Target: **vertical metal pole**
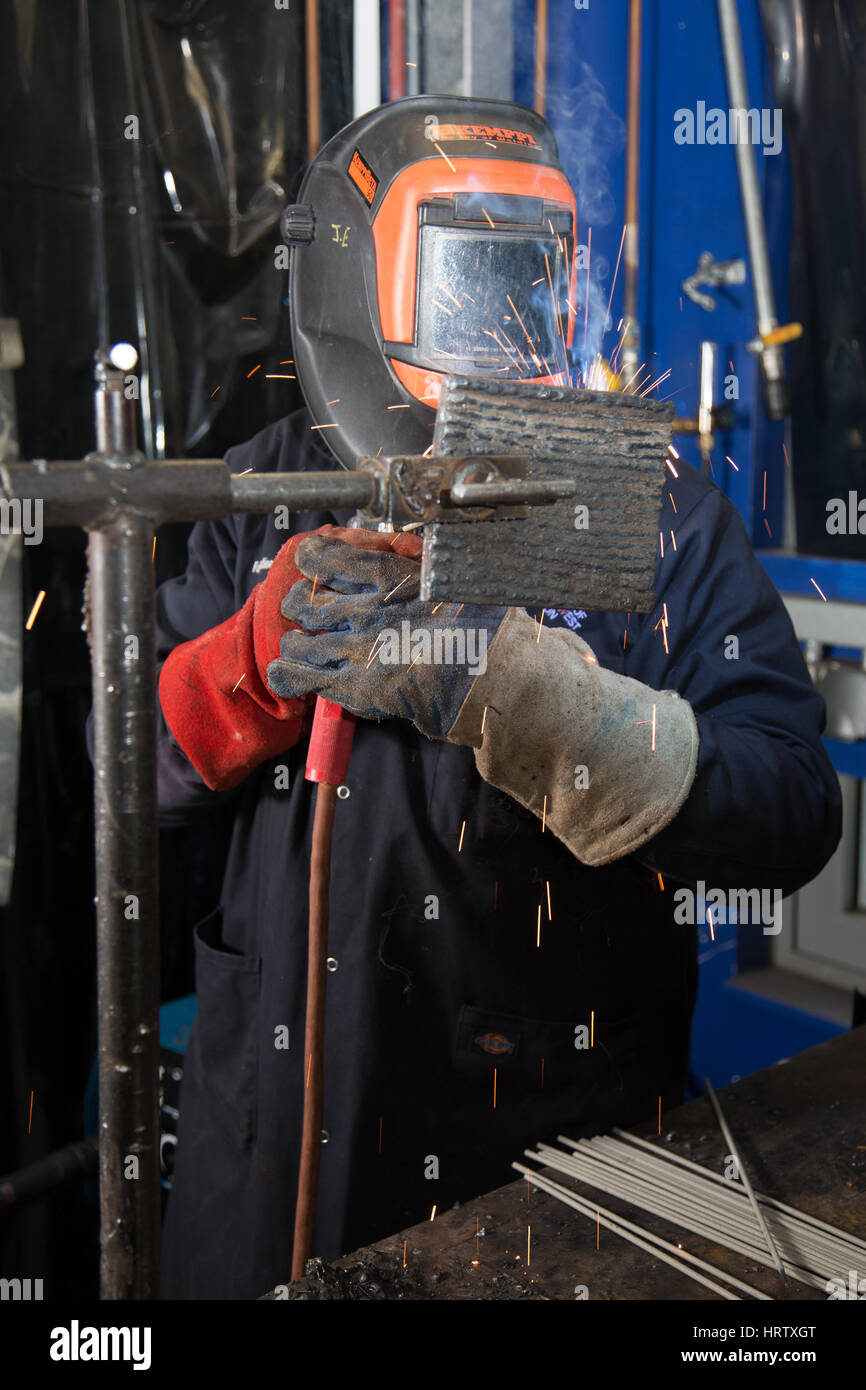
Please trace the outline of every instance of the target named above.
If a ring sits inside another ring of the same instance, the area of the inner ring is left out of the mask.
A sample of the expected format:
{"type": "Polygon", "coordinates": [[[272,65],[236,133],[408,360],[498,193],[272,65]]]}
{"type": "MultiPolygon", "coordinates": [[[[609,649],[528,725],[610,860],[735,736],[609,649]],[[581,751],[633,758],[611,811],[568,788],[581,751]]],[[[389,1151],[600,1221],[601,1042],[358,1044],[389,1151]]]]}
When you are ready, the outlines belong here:
{"type": "MultiPolygon", "coordinates": [[[[101,1298],[108,1300],[150,1299],[158,1296],[159,1188],[158,1096],[157,1092],[159,976],[154,609],[152,554],[154,528],[148,519],[121,512],[101,529],[89,532],[90,636],[94,717],[101,1278],[101,1298]]],[[[112,370],[103,354],[97,372],[97,436],[101,452],[131,455],[134,450],[134,407],[122,395],[123,372],[112,370]]],[[[141,458],[115,467],[149,466],[141,458]]]]}
{"type": "Polygon", "coordinates": [[[542,116],[546,115],[547,96],[546,85],[548,34],[548,0],[536,0],[534,66],[534,86],[533,107],[542,116]]]}

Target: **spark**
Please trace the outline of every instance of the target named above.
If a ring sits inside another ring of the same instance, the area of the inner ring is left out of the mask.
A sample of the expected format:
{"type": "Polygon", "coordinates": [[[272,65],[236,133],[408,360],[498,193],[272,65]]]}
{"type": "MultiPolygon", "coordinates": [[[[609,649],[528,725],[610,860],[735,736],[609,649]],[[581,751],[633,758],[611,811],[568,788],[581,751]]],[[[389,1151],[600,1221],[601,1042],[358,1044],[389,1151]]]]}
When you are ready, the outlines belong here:
{"type": "Polygon", "coordinates": [[[543,802],[542,829],[542,833],[544,833],[546,818],[547,795],[544,795],[543,802]]]}
{"type": "Polygon", "coordinates": [[[442,601],[441,601],[435,605],[432,610],[432,615],[434,615],[442,605],[442,601]]]}
{"type": "Polygon", "coordinates": [[[540,365],[539,361],[533,347],[533,341],[528,332],[510,296],[506,295],[507,300],[523,330],[526,338],[530,346],[530,352],[533,362],[536,366],[540,365]]]}
{"type": "Polygon", "coordinates": [[[247,375],[248,380],[254,373],[260,369],[262,363],[258,363],[247,375]]]}
{"type": "Polygon", "coordinates": [[[767,475],[765,470],[763,476],[763,491],[762,510],[766,511],[766,487],[767,475]]]}
{"type": "Polygon", "coordinates": [[[663,602],[663,607],[664,621],[666,625],[670,622],[668,617],[666,604],[667,603],[663,602]]]}
{"type": "Polygon", "coordinates": [[[667,379],[667,377],[671,375],[672,369],[669,369],[654,382],[645,388],[640,394],[642,397],[646,395],[667,379]]]}
{"type": "Polygon", "coordinates": [[[466,605],[462,602],[456,611],[455,615],[455,620],[456,618],[462,610],[462,608],[466,605]]]}
{"type": "Polygon", "coordinates": [[[240,316],[242,321],[257,321],[257,316],[240,316]]]}
{"type": "Polygon", "coordinates": [[[462,310],[463,306],[459,300],[444,286],[438,286],[437,288],[451,299],[458,309],[462,310]]]}
{"type": "Polygon", "coordinates": [[[735,471],[739,472],[739,468],[729,456],[725,456],[727,462],[733,467],[735,471]]]}
{"type": "Polygon", "coordinates": [[[588,229],[587,262],[586,297],[585,310],[585,320],[584,351],[586,349],[588,326],[588,319],[590,284],[591,244],[591,226],[588,229]]]}
{"type": "Polygon", "coordinates": [[[429,1218],[431,1222],[434,1220],[437,1208],[437,1204],[434,1204],[432,1208],[430,1218],[429,1218]]]}
{"type": "Polygon", "coordinates": [[[671,540],[674,551],[677,551],[677,547],[676,543],[675,534],[673,530],[670,531],[671,540]]]}
{"type": "Polygon", "coordinates": [[[712,914],[712,905],[707,910],[707,919],[710,930],[711,939],[714,943],[715,938],[714,935],[714,926],[712,914]]]}
{"type": "Polygon", "coordinates": [[[625,628],[623,634],[623,651],[626,647],[627,635],[627,628],[625,628]]]}
{"type": "Polygon", "coordinates": [[[765,516],[763,519],[764,525],[768,533],[772,539],[773,534],[769,524],[765,516]]]}
{"type": "Polygon", "coordinates": [[[221,386],[217,386],[211,394],[210,396],[211,400],[218,392],[221,388],[221,386]]]}
{"type": "Polygon", "coordinates": [[[786,467],[790,468],[790,463],[786,446],[783,442],[782,444],[782,449],[785,461],[786,467]]]}
{"type": "Polygon", "coordinates": [[[660,530],[659,534],[660,540],[660,552],[661,558],[664,558],[664,549],[663,534],[660,530]]]}
{"type": "Polygon", "coordinates": [[[292,374],[266,374],[266,379],[270,380],[275,379],[297,380],[296,376],[292,374]]]}
{"type": "Polygon", "coordinates": [[[482,718],[481,730],[480,731],[483,737],[485,727],[487,711],[489,706],[485,705],[482,718]]]}
{"type": "Polygon", "coordinates": [[[624,224],[622,232],[618,255],[608,303],[605,319],[605,325],[610,315],[610,310],[621,258],[626,231],[626,225],[624,224]]]}
{"type": "Polygon", "coordinates": [[[310,1051],[308,1058],[308,1062],[306,1082],[306,1087],[309,1088],[310,1077],[313,1057],[312,1051],[310,1051]]]}
{"type": "Polygon", "coordinates": [[[318,577],[318,572],[316,572],[311,593],[311,602],[314,597],[317,585],[318,577]]]}
{"type": "Polygon", "coordinates": [[[310,427],[311,430],[318,430],[330,428],[335,428],[339,427],[337,423],[328,423],[330,424],[312,425],[310,427]]]}
{"type": "Polygon", "coordinates": [[[243,476],[248,473],[253,471],[253,465],[250,465],[247,469],[242,471],[238,476],[243,476]]]}
{"type": "Polygon", "coordinates": [[[368,670],[376,654],[379,645],[383,638],[384,633],[380,632],[377,635],[367,661],[366,668],[368,670]]]}
{"type": "Polygon", "coordinates": [[[531,1226],[527,1225],[527,1269],[530,1264],[531,1238],[531,1226]]]}
{"type": "Polygon", "coordinates": [[[462,823],[461,828],[458,847],[458,853],[462,852],[462,846],[466,824],[465,819],[462,823]]]}
{"type": "Polygon", "coordinates": [[[541,914],[542,908],[539,904],[537,916],[537,940],[536,942],[537,948],[540,948],[541,920],[541,914]]]}
{"type": "Polygon", "coordinates": [[[384,596],[383,602],[390,598],[404,584],[412,577],[411,573],[405,576],[389,593],[384,596]]]}
{"type": "Polygon", "coordinates": [[[590,1039],[590,1044],[591,1048],[594,1047],[594,1009],[591,1012],[590,1039]]]}
{"type": "Polygon", "coordinates": [[[407,674],[420,659],[421,659],[422,653],[420,650],[418,656],[412,661],[407,669],[407,674]]]}
{"type": "Polygon", "coordinates": [[[406,1256],[407,1246],[407,1239],[404,1239],[403,1260],[403,1268],[405,1269],[407,1266],[406,1256]]]}
{"type": "Polygon", "coordinates": [[[544,277],[539,277],[537,280],[531,283],[531,287],[535,287],[539,284],[543,283],[544,277]]]}
{"type": "Polygon", "coordinates": [[[411,405],[407,404],[402,404],[392,405],[386,408],[386,409],[390,411],[398,409],[409,409],[411,405]]]}
{"type": "Polygon", "coordinates": [[[665,461],[666,465],[669,469],[675,478],[678,478],[678,473],[676,469],[670,461],[671,460],[666,459],[665,461]]]}
{"type": "Polygon", "coordinates": [[[663,625],[662,630],[663,641],[666,653],[669,655],[669,650],[667,640],[666,629],[666,625],[663,625]]]}
{"type": "Polygon", "coordinates": [[[46,590],[40,590],[34,603],[29,616],[25,624],[25,629],[29,631],[32,627],[42,603],[46,595],[46,590]]]}
{"type": "Polygon", "coordinates": [[[669,491],[669,495],[675,514],[678,514],[676,505],[675,501],[671,492],[669,491]]]}
{"type": "Polygon", "coordinates": [[[546,882],[546,890],[548,913],[548,920],[552,921],[551,897],[550,890],[550,883],[548,879],[546,882]]]}
{"type": "Polygon", "coordinates": [[[288,359],[280,362],[278,365],[294,365],[294,359],[288,359]]]}
{"type": "Polygon", "coordinates": [[[417,67],[417,63],[408,61],[405,64],[405,66],[414,68],[417,67]]]}
{"type": "Polygon", "coordinates": [[[453,316],[453,311],[439,301],[434,298],[432,302],[437,307],[444,312],[449,316],[453,316]]]}
{"type": "Polygon", "coordinates": [[[156,540],[156,536],[154,536],[152,551],[152,563],[156,562],[155,561],[156,540]]]}
{"type": "Polygon", "coordinates": [[[563,359],[567,362],[567,346],[561,317],[560,308],[557,302],[553,287],[548,254],[549,253],[545,252],[545,262],[547,278],[549,284],[551,297],[555,319],[558,329],[563,350],[563,359]]]}
{"type": "Polygon", "coordinates": [[[340,403],[340,398],[335,399],[326,403],[329,407],[335,404],[340,403]]]}
{"type": "Polygon", "coordinates": [[[623,384],[622,390],[624,394],[627,390],[627,389],[646,368],[646,363],[643,361],[630,379],[623,384]]]}
{"type": "Polygon", "coordinates": [[[495,224],[485,209],[482,207],[481,211],[482,211],[484,215],[491,227],[495,229],[495,224]]]}
{"type": "Polygon", "coordinates": [[[671,452],[675,458],[679,460],[680,456],[679,454],[673,445],[669,443],[667,447],[670,453],[671,452]]]}
{"type": "Polygon", "coordinates": [[[456,172],[456,167],[448,157],[438,143],[438,142],[433,141],[434,146],[453,172],[456,172]]]}
{"type": "Polygon", "coordinates": [[[520,365],[505,346],[499,339],[495,333],[483,328],[482,332],[486,335],[491,337],[506,354],[516,369],[520,372],[520,365]]]}
{"type": "Polygon", "coordinates": [[[660,890],[665,892],[664,885],[662,875],[658,871],[657,876],[659,882],[660,890]]]}
{"type": "Polygon", "coordinates": [[[826,597],[814,579],[810,577],[810,581],[814,586],[822,598],[825,602],[827,601],[826,597]]]}
{"type": "Polygon", "coordinates": [[[544,610],[542,610],[540,618],[538,622],[538,631],[536,641],[537,645],[540,640],[543,622],[544,614],[544,610]]]}

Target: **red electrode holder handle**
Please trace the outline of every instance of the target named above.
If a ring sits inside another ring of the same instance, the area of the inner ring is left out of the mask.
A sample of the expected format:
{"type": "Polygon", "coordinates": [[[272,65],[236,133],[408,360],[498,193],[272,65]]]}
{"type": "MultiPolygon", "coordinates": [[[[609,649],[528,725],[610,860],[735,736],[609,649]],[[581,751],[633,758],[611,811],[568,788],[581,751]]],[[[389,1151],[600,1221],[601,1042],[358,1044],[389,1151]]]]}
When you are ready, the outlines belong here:
{"type": "Polygon", "coordinates": [[[321,697],[317,697],[305,771],[306,780],[340,787],[345,783],[357,718],[341,706],[321,697]]]}

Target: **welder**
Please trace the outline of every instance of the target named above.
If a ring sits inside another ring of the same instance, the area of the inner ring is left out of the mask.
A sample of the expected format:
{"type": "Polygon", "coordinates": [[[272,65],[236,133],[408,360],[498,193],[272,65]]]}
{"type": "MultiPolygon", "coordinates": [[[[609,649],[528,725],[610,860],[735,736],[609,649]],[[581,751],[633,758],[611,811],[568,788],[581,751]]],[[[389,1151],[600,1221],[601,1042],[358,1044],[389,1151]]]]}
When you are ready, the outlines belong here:
{"type": "MultiPolygon", "coordinates": [[[[195,928],[198,1011],[185,1066],[175,1175],[163,1246],[165,1296],[254,1298],[289,1277],[303,1098],[308,869],[314,789],[303,773],[312,699],[320,693],[360,716],[333,843],[323,1130],[314,1252],[332,1259],[512,1179],[510,1163],[530,1141],[630,1124],[681,1100],[697,974],[695,931],[673,921],[675,885],[795,890],[823,867],[841,835],[839,787],[820,740],[824,716],[781,601],[756,560],[738,514],[711,481],[683,463],[666,477],[654,610],[647,615],[435,605],[420,601],[417,537],[350,528],[350,513],[246,516],[194,527],[186,572],[159,589],[160,807],[168,825],[232,798],[235,820],[219,908],[195,928]],[[485,662],[441,664],[375,652],[382,629],[402,631],[425,634],[441,626],[484,634],[485,662]]],[[[227,454],[235,473],[353,468],[363,456],[421,453],[430,446],[438,392],[445,373],[567,383],[575,313],[576,207],[549,127],[535,112],[505,102],[424,96],[390,104],[355,121],[320,151],[283,226],[295,248],[290,288],[295,363],[307,405],[227,454]]]]}

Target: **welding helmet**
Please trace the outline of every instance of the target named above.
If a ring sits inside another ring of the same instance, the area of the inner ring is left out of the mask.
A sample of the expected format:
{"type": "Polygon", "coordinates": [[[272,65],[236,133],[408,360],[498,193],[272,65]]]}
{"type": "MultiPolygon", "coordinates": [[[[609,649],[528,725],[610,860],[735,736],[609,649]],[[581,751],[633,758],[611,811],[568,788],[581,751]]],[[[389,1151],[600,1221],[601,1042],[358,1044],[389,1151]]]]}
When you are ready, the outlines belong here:
{"type": "Polygon", "coordinates": [[[511,102],[450,96],[418,96],[389,103],[353,121],[326,144],[306,172],[296,203],[283,213],[282,236],[291,247],[289,296],[297,377],[316,426],[344,467],[355,468],[360,457],[423,452],[430,444],[442,380],[447,373],[569,385],[569,351],[574,333],[576,210],[574,194],[560,166],[554,134],[537,112],[511,102]]]}

